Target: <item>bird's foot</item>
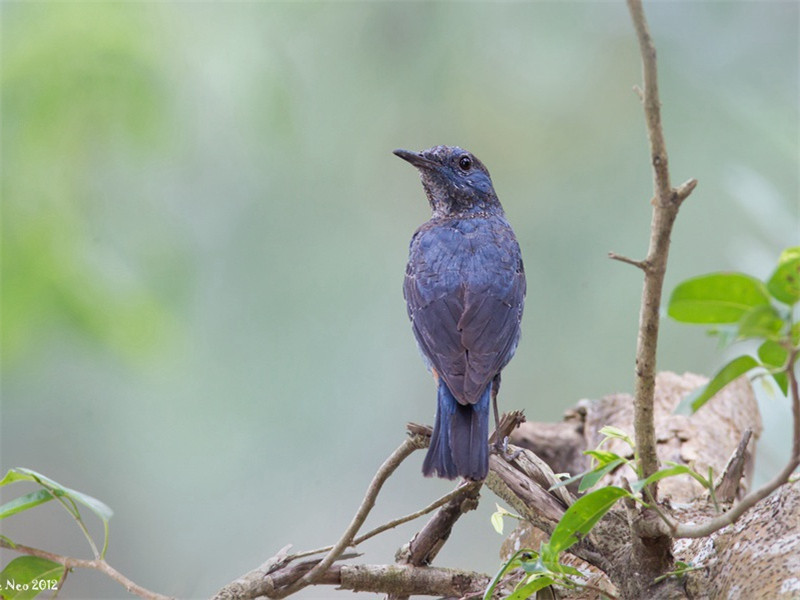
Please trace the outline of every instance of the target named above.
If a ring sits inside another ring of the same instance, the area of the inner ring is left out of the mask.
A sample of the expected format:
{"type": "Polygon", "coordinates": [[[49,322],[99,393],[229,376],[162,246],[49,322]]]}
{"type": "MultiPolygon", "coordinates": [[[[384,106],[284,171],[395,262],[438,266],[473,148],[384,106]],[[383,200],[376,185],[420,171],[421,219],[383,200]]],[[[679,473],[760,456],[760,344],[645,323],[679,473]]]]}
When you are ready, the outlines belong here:
{"type": "Polygon", "coordinates": [[[521,455],[523,450],[519,448],[513,451],[509,451],[509,437],[505,436],[502,441],[498,440],[494,445],[495,451],[508,462],[513,461],[521,455]]]}

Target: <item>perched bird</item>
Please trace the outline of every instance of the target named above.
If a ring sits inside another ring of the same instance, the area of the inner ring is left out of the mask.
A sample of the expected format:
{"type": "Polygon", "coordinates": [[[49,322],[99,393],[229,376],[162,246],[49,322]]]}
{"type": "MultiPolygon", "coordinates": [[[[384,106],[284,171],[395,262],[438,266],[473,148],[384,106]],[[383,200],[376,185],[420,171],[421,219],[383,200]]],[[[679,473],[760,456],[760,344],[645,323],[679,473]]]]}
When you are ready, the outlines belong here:
{"type": "Polygon", "coordinates": [[[432,218],[416,230],[412,238],[403,289],[415,338],[438,387],[438,403],[431,442],[423,464],[423,474],[452,479],[459,477],[482,481],[488,473],[488,429],[491,398],[497,420],[496,396],[499,389],[501,371],[514,355],[519,339],[526,283],[519,245],[493,188],[488,170],[474,155],[458,147],[437,146],[418,153],[400,149],[393,152],[417,168],[432,211],[432,218]]]}

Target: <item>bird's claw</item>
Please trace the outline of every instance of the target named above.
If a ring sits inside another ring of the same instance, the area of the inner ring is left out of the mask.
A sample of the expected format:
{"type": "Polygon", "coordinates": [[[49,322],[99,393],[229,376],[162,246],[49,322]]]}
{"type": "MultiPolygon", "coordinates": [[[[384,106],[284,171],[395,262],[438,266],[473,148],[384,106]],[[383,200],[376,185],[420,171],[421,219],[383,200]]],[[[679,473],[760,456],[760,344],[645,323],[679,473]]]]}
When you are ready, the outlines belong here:
{"type": "Polygon", "coordinates": [[[495,449],[499,455],[509,462],[513,461],[521,455],[523,450],[520,447],[513,451],[509,451],[509,436],[505,436],[501,441],[498,440],[494,445],[495,449]]]}

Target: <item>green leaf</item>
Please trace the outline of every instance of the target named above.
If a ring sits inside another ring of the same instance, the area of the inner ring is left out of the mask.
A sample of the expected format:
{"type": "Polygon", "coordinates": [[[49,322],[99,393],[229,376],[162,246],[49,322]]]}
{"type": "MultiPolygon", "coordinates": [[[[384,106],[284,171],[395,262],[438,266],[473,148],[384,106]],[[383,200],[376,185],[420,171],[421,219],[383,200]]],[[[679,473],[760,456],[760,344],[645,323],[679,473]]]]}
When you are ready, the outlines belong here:
{"type": "Polygon", "coordinates": [[[779,259],[777,268],[767,282],[767,289],[772,296],[781,302],[792,306],[800,300],[800,246],[784,249],[779,259]]]}
{"type": "Polygon", "coordinates": [[[588,450],[583,452],[584,455],[590,456],[596,460],[597,464],[593,469],[599,466],[603,466],[609,463],[624,458],[614,452],[599,450],[588,450]]]}
{"type": "Polygon", "coordinates": [[[686,280],[679,284],[673,291],[668,304],[668,315],[679,322],[700,324],[737,323],[751,308],[769,304],[769,297],[763,283],[757,279],[741,273],[715,273],[686,280]]]}
{"type": "MultiPolygon", "coordinates": [[[[102,550],[100,554],[102,558],[107,550],[109,535],[109,520],[113,516],[113,512],[106,504],[91,496],[64,486],[42,474],[27,468],[18,467],[9,470],[0,482],[0,487],[19,481],[29,481],[36,482],[55,496],[67,498],[71,502],[77,502],[87,507],[101,519],[104,527],[104,541],[102,550]]],[[[76,520],[80,521],[80,515],[76,507],[73,503],[72,506],[64,506],[76,520]]]]}
{"type": "Polygon", "coordinates": [[[635,445],[631,437],[624,431],[618,428],[611,426],[605,426],[598,432],[607,438],[612,438],[619,439],[625,442],[633,449],[635,449],[635,445]]]}
{"type": "Polygon", "coordinates": [[[698,388],[688,395],[681,403],[675,412],[682,412],[686,405],[691,406],[691,412],[695,412],[707,402],[712,397],[729,383],[754,368],[760,366],[759,362],[749,355],[743,355],[734,359],[721,368],[707,384],[698,388]]]}
{"type": "Polygon", "coordinates": [[[631,485],[632,490],[637,493],[651,484],[667,477],[685,474],[690,475],[700,482],[705,488],[709,488],[709,482],[695,471],[686,465],[671,463],[673,465],[669,468],[659,470],[643,480],[638,480],[631,485]]]}
{"type": "Polygon", "coordinates": [[[57,482],[35,471],[25,468],[18,467],[9,470],[5,476],[0,482],[0,486],[17,481],[33,481],[52,491],[61,492],[66,496],[86,506],[96,514],[102,521],[108,521],[113,515],[113,511],[105,504],[99,500],[91,496],[64,486],[57,482]]]}
{"type": "Polygon", "coordinates": [[[600,467],[596,468],[592,471],[584,475],[579,486],[579,492],[584,492],[592,487],[604,476],[619,466],[626,463],[626,459],[620,457],[600,467]]]}
{"type": "Polygon", "coordinates": [[[527,555],[538,556],[535,552],[529,549],[523,549],[518,551],[502,565],[488,586],[483,596],[483,600],[491,600],[495,589],[498,583],[507,573],[521,565],[521,561],[520,557],[527,555]]]}
{"type": "Polygon", "coordinates": [[[507,600],[525,600],[529,598],[537,592],[554,584],[554,580],[552,578],[544,575],[534,575],[527,579],[525,584],[520,586],[511,594],[504,599],[507,600]]]}
{"type": "Polygon", "coordinates": [[[552,491],[556,489],[570,484],[584,477],[593,470],[589,470],[578,474],[562,480],[548,488],[548,491],[552,491]]]}
{"type": "Polygon", "coordinates": [[[498,534],[502,535],[503,531],[503,514],[499,512],[494,512],[491,516],[490,520],[493,527],[498,534]]]}
{"type": "Polygon", "coordinates": [[[544,573],[549,573],[549,568],[544,565],[539,555],[534,553],[529,560],[521,560],[521,567],[527,574],[544,573]]]}
{"type": "Polygon", "coordinates": [[[586,575],[579,570],[569,565],[566,565],[559,562],[553,563],[547,563],[545,566],[553,573],[558,573],[570,575],[577,577],[583,577],[586,575]]]}
{"type": "Polygon", "coordinates": [[[771,340],[767,340],[759,346],[757,353],[760,360],[766,365],[773,368],[783,368],[786,364],[788,356],[788,350],[780,344],[771,340]]]}
{"type": "Polygon", "coordinates": [[[547,545],[550,552],[556,555],[570,547],[579,540],[579,536],[584,536],[589,533],[594,526],[613,506],[620,498],[631,495],[626,490],[615,486],[608,486],[591,492],[580,498],[568,508],[556,526],[547,545]]]}
{"type": "Polygon", "coordinates": [[[758,338],[777,339],[779,333],[786,324],[772,305],[762,305],[749,310],[742,318],[739,322],[738,335],[741,338],[758,338]]]}
{"type": "MultiPolygon", "coordinates": [[[[768,340],[759,346],[757,353],[761,361],[767,366],[773,369],[782,369],[786,364],[788,357],[788,350],[780,344],[772,340],[768,340]]],[[[784,395],[788,395],[788,378],[786,372],[776,372],[771,374],[772,378],[781,390],[784,395]]]]}
{"type": "Polygon", "coordinates": [[[0,519],[16,514],[52,500],[54,497],[52,493],[44,489],[40,489],[10,501],[0,506],[0,519]]]}
{"type": "Polygon", "coordinates": [[[2,585],[2,597],[6,600],[29,600],[34,598],[43,591],[55,590],[58,582],[64,575],[65,567],[58,563],[38,557],[28,556],[21,556],[9,562],[0,574],[0,585],[2,585]]]}

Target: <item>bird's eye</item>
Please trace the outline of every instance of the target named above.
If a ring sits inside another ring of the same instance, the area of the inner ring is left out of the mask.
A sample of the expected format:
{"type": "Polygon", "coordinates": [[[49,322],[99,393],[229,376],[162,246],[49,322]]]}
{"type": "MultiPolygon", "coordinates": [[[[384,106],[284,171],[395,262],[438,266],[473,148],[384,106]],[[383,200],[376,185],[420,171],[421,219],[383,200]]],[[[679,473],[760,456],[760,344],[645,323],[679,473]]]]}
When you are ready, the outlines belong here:
{"type": "Polygon", "coordinates": [[[459,165],[462,170],[467,171],[472,167],[472,161],[470,157],[466,155],[462,155],[459,160],[459,165]]]}

